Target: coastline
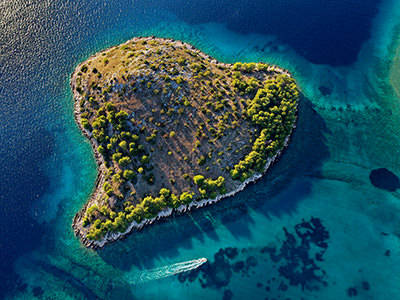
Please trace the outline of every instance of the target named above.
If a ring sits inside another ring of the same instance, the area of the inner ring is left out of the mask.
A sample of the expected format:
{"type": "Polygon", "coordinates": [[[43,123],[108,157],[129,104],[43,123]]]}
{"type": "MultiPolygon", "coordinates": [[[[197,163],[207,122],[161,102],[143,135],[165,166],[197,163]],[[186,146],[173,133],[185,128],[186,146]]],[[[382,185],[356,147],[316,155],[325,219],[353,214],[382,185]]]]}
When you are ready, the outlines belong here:
{"type": "MultiPolygon", "coordinates": [[[[94,189],[90,197],[80,210],[76,213],[73,219],[72,226],[75,235],[79,237],[84,246],[94,249],[101,248],[108,243],[122,238],[128,234],[134,229],[137,231],[164,218],[169,218],[173,213],[182,214],[193,209],[197,209],[220,201],[221,200],[235,195],[244,189],[249,183],[254,183],[264,175],[267,171],[279,157],[287,147],[294,130],[296,127],[298,104],[296,106],[296,118],[288,135],[285,140],[283,148],[279,151],[271,158],[269,158],[262,172],[256,173],[252,176],[239,184],[234,190],[222,195],[218,195],[215,199],[205,199],[198,201],[194,201],[188,205],[182,205],[175,209],[167,208],[158,213],[154,218],[144,220],[140,223],[133,221],[124,232],[119,232],[107,233],[104,238],[98,241],[88,240],[80,228],[80,223],[87,208],[94,203],[104,192],[102,188],[105,181],[105,162],[102,156],[97,149],[98,143],[93,137],[91,133],[84,129],[81,123],[80,108],[80,101],[82,97],[75,89],[76,82],[75,80],[76,74],[85,62],[81,62],[75,69],[70,78],[70,84],[73,90],[74,104],[74,118],[82,134],[90,141],[98,168],[98,172],[94,189]]],[[[222,65],[230,69],[234,64],[229,64],[221,63],[189,44],[171,39],[159,38],[152,36],[147,40],[154,40],[167,41],[177,45],[185,46],[213,64],[222,65]]],[[[283,74],[291,78],[290,72],[282,68],[274,66],[269,66],[267,71],[283,74]]],[[[125,44],[134,42],[143,37],[136,37],[120,45],[114,46],[90,56],[87,60],[102,53],[125,44]]]]}

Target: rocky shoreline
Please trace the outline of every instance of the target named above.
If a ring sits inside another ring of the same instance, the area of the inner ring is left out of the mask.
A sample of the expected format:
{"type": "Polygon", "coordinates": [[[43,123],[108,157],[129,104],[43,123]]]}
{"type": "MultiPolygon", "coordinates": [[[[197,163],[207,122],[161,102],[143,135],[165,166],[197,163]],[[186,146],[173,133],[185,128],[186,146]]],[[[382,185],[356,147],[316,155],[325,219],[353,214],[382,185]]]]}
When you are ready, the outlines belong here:
{"type": "MultiPolygon", "coordinates": [[[[253,176],[240,183],[233,191],[218,196],[214,199],[204,199],[200,201],[194,201],[188,205],[182,205],[175,209],[167,208],[162,211],[154,218],[144,220],[139,224],[133,221],[125,231],[121,233],[119,232],[107,233],[106,236],[99,241],[88,240],[82,230],[81,222],[87,208],[93,204],[101,197],[104,192],[102,188],[105,181],[105,162],[102,156],[97,149],[98,145],[91,133],[84,129],[81,123],[80,110],[80,101],[83,97],[75,90],[76,82],[76,76],[84,62],[77,66],[70,79],[70,84],[73,90],[74,104],[74,119],[82,133],[90,142],[93,150],[95,159],[98,166],[98,173],[95,184],[94,190],[91,196],[79,212],[75,214],[72,224],[74,234],[80,238],[84,246],[93,249],[101,248],[110,242],[115,241],[124,237],[134,229],[138,231],[146,226],[168,217],[174,213],[178,214],[182,214],[188,211],[206,206],[220,201],[225,198],[233,196],[243,190],[248,184],[253,183],[260,179],[286,148],[296,126],[296,120],[294,123],[291,131],[285,140],[284,147],[268,160],[263,172],[254,174],[253,176]]],[[[227,64],[221,63],[202,52],[191,45],[183,42],[170,39],[157,38],[153,36],[148,38],[148,40],[154,40],[167,41],[177,45],[183,45],[194,51],[204,58],[213,63],[223,65],[230,68],[233,64],[227,64]]],[[[291,77],[290,73],[286,70],[275,66],[270,66],[268,70],[283,74],[291,77]]],[[[123,43],[126,44],[131,43],[143,38],[137,37],[123,43]]],[[[117,46],[113,47],[90,56],[92,57],[104,52],[109,51],[117,46]]]]}

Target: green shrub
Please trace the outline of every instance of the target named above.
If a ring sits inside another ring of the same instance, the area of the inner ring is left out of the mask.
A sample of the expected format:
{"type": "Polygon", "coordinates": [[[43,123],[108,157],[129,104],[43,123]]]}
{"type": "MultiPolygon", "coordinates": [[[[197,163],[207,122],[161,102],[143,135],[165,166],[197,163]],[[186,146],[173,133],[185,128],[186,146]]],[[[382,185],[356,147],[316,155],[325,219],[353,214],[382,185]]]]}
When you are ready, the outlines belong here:
{"type": "Polygon", "coordinates": [[[154,175],[155,174],[151,173],[144,176],[144,177],[147,183],[150,185],[154,184],[154,175]]]}
{"type": "Polygon", "coordinates": [[[141,161],[142,164],[146,164],[149,163],[150,159],[148,156],[144,155],[143,155],[140,161],[141,161]]]}

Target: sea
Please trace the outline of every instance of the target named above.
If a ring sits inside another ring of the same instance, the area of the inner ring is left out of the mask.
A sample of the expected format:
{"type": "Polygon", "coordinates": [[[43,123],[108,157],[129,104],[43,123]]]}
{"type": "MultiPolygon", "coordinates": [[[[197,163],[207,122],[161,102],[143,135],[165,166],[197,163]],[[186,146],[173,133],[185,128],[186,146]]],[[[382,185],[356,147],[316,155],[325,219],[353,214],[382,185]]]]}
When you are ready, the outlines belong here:
{"type": "Polygon", "coordinates": [[[400,0],[198,0],[194,1],[178,0],[0,0],[0,299],[276,299],[353,299],[400,300],[400,117],[400,0]],[[137,36],[152,36],[177,39],[191,44],[222,62],[264,62],[278,65],[289,70],[298,83],[301,93],[297,127],[288,148],[263,178],[235,196],[208,207],[174,217],[130,235],[97,251],[86,249],[74,235],[71,226],[73,216],[84,204],[94,188],[97,168],[90,145],[80,132],[73,119],[73,99],[69,83],[70,75],[78,64],[97,52],[137,36]]]}

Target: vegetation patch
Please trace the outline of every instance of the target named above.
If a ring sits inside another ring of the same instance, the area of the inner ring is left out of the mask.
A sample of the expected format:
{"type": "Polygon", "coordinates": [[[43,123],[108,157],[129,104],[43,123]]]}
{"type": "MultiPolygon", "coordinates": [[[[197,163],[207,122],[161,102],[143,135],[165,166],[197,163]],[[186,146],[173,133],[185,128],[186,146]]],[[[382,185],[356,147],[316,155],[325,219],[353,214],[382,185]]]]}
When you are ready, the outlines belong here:
{"type": "Polygon", "coordinates": [[[285,70],[262,63],[238,63],[231,65],[218,62],[187,44],[171,40],[151,38],[137,38],[97,54],[78,66],[71,79],[76,105],[76,119],[82,131],[91,141],[95,151],[100,173],[96,189],[88,203],[74,218],[74,230],[85,240],[97,241],[112,233],[125,232],[131,224],[139,225],[165,211],[182,208],[205,199],[213,199],[237,190],[241,183],[264,171],[269,161],[283,149],[294,126],[299,95],[295,82],[285,70]]]}

